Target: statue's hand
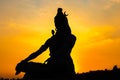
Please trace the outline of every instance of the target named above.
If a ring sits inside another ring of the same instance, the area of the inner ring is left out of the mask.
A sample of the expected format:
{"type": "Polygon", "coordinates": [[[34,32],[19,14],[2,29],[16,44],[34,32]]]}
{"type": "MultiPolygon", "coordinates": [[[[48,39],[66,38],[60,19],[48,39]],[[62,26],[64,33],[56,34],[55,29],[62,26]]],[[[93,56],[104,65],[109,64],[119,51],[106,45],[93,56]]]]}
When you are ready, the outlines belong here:
{"type": "Polygon", "coordinates": [[[16,71],[15,75],[21,74],[19,73],[22,72],[24,68],[24,64],[28,63],[26,62],[28,61],[22,60],[21,62],[17,64],[15,69],[16,71]]]}

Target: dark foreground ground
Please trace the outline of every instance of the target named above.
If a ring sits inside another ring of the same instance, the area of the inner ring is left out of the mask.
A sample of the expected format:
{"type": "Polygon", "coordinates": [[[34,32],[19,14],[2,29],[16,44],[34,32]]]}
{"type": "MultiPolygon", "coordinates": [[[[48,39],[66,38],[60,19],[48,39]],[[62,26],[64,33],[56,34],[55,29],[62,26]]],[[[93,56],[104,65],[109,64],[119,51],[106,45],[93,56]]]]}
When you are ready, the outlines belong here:
{"type": "Polygon", "coordinates": [[[79,74],[78,72],[77,76],[77,79],[75,80],[120,80],[120,68],[117,68],[117,66],[114,66],[112,70],[106,70],[108,69],[102,70],[92,71],[84,73],[79,74]]]}
{"type": "MultiPolygon", "coordinates": [[[[91,71],[84,73],[77,73],[76,76],[76,80],[120,80],[120,68],[119,68],[116,66],[114,66],[112,70],[106,70],[108,69],[103,70],[91,71]]],[[[5,78],[0,78],[0,80],[23,80],[18,78],[17,79],[13,78],[12,79],[6,78],[5,78]]]]}

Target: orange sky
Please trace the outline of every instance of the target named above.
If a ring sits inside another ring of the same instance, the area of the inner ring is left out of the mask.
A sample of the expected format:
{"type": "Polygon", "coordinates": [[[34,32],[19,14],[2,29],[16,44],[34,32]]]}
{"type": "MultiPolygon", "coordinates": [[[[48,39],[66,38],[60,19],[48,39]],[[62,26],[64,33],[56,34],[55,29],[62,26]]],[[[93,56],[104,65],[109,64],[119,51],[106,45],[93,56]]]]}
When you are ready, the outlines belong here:
{"type": "MultiPolygon", "coordinates": [[[[31,53],[37,50],[45,41],[47,39],[51,36],[51,29],[54,29],[54,16],[56,15],[56,11],[58,7],[62,7],[69,15],[68,17],[70,26],[71,26],[72,32],[75,36],[76,34],[77,39],[76,43],[72,51],[71,55],[73,59],[75,66],[76,72],[81,72],[79,73],[86,72],[91,70],[106,69],[104,68],[111,69],[114,65],[118,65],[120,68],[120,52],[120,26],[119,28],[120,22],[120,9],[120,0],[58,0],[60,1],[53,0],[52,2],[48,0],[0,0],[0,53],[0,77],[20,77],[23,75],[14,76],[15,71],[14,69],[17,63],[19,62],[26,57],[31,53]]],[[[48,58],[49,51],[48,50],[32,61],[43,62],[47,58],[48,58]]]]}

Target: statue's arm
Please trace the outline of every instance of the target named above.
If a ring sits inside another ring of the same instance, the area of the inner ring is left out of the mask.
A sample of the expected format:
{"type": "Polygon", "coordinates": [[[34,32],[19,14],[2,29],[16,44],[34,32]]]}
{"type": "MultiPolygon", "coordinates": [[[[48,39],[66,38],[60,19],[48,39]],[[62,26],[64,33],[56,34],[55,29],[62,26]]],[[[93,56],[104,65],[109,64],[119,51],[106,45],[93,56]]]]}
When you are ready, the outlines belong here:
{"type": "Polygon", "coordinates": [[[27,61],[31,60],[35,58],[43,52],[49,47],[49,40],[47,40],[44,45],[43,45],[35,52],[34,52],[31,54],[25,59],[22,61],[27,61]]]}

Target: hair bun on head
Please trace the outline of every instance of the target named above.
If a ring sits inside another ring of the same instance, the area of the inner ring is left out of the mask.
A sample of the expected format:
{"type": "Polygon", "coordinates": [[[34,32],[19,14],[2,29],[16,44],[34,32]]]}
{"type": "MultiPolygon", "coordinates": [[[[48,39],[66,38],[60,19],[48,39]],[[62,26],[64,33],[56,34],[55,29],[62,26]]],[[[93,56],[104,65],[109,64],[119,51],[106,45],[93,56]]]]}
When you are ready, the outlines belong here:
{"type": "Polygon", "coordinates": [[[58,8],[58,12],[62,12],[63,9],[62,8],[58,8]]]}

